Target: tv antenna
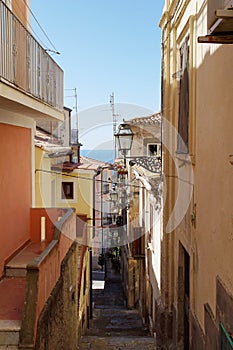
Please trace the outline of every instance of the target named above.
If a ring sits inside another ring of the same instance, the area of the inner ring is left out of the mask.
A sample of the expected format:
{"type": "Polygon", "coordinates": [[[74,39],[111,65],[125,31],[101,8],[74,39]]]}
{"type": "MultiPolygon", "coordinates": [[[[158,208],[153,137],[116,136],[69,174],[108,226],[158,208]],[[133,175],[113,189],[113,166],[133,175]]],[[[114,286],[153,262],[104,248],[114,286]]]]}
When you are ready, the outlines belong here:
{"type": "Polygon", "coordinates": [[[114,96],[114,92],[112,92],[112,94],[110,96],[110,104],[112,112],[113,128],[113,141],[114,155],[114,159],[116,159],[116,140],[114,135],[117,133],[117,117],[120,115],[115,113],[114,96]]]}

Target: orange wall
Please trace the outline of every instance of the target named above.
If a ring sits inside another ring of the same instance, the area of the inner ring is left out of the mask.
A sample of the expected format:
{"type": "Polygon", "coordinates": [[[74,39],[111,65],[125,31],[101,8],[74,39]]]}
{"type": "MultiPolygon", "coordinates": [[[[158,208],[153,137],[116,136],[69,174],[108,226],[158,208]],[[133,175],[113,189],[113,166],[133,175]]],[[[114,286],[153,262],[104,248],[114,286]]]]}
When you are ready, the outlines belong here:
{"type": "Polygon", "coordinates": [[[30,218],[31,196],[31,130],[26,128],[9,125],[0,123],[0,225],[1,229],[0,234],[0,276],[2,276],[4,261],[30,237],[30,218]]]}
{"type": "Polygon", "coordinates": [[[12,0],[12,10],[16,17],[23,23],[26,28],[27,26],[27,19],[26,21],[27,15],[27,10],[26,5],[24,1],[25,0],[12,0]]]}
{"type": "Polygon", "coordinates": [[[59,215],[61,218],[64,214],[62,209],[54,208],[32,208],[31,211],[31,226],[30,230],[31,240],[35,242],[39,242],[41,239],[41,217],[45,217],[46,227],[45,229],[46,235],[45,239],[47,243],[54,239],[54,224],[58,219],[59,215]]]}

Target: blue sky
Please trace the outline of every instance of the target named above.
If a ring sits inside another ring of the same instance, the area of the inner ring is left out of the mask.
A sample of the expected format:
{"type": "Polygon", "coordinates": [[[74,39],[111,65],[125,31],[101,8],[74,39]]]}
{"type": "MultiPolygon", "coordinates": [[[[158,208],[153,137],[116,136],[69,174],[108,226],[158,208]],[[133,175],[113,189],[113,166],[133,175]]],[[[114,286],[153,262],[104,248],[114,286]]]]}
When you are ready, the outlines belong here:
{"type": "MultiPolygon", "coordinates": [[[[146,111],[157,112],[160,108],[160,81],[161,59],[161,32],[158,26],[164,4],[164,0],[118,0],[114,1],[100,0],[31,0],[31,9],[39,22],[56,48],[61,54],[52,56],[65,72],[65,89],[77,88],[78,96],[78,108],[79,112],[96,109],[97,106],[109,105],[109,95],[114,91],[117,114],[117,103],[143,107],[146,111]]],[[[53,48],[41,31],[32,21],[35,30],[45,47],[53,48]]],[[[73,91],[65,91],[65,106],[72,108],[75,104],[74,98],[66,97],[72,95],[73,91]]],[[[127,119],[127,115],[123,115],[120,110],[121,116],[127,119]]],[[[86,121],[80,120],[81,125],[86,121]]],[[[105,110],[102,106],[99,110],[105,110]]],[[[99,117],[95,115],[95,120],[99,117]]]]}

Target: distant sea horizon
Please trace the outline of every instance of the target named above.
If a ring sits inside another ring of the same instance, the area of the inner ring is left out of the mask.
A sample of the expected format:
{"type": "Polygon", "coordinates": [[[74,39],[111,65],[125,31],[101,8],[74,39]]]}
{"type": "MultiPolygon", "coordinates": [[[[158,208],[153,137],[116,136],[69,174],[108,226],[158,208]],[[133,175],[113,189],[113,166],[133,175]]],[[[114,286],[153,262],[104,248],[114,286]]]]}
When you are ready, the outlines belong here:
{"type": "Polygon", "coordinates": [[[87,157],[98,160],[103,162],[112,163],[114,162],[114,150],[111,149],[107,150],[91,150],[81,149],[80,152],[81,156],[87,157]]]}

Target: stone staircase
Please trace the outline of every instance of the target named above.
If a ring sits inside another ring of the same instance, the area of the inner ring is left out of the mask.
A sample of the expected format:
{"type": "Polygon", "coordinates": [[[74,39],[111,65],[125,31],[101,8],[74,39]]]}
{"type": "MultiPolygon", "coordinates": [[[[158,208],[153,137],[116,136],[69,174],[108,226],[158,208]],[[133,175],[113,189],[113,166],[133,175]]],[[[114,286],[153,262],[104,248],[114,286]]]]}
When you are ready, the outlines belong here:
{"type": "Polygon", "coordinates": [[[123,337],[119,336],[115,337],[113,336],[107,337],[91,336],[87,336],[82,339],[79,345],[79,350],[85,350],[89,349],[94,350],[146,350],[156,350],[156,345],[154,339],[149,337],[139,337],[133,336],[135,337],[125,336],[123,337]]]}
{"type": "Polygon", "coordinates": [[[24,300],[25,290],[25,283],[26,285],[25,277],[12,277],[4,277],[0,282],[0,350],[14,350],[18,349],[19,338],[19,334],[21,326],[22,312],[24,300]]]}
{"type": "Polygon", "coordinates": [[[0,350],[14,350],[18,349],[19,339],[19,335],[23,311],[23,307],[25,299],[26,277],[26,267],[29,261],[40,254],[44,250],[45,244],[31,242],[16,254],[5,266],[5,275],[0,281],[0,350]]]}
{"type": "Polygon", "coordinates": [[[139,315],[137,310],[127,310],[123,296],[123,291],[121,283],[120,274],[110,270],[108,265],[107,276],[104,289],[99,289],[93,290],[93,299],[94,303],[93,318],[90,322],[90,327],[87,331],[85,336],[80,339],[78,350],[84,350],[88,349],[95,350],[156,350],[156,343],[155,339],[149,335],[147,328],[145,328],[139,315]]]}
{"type": "Polygon", "coordinates": [[[8,320],[2,321],[1,319],[0,324],[0,350],[18,350],[19,337],[19,333],[21,324],[21,322],[17,320],[8,320]]]}

